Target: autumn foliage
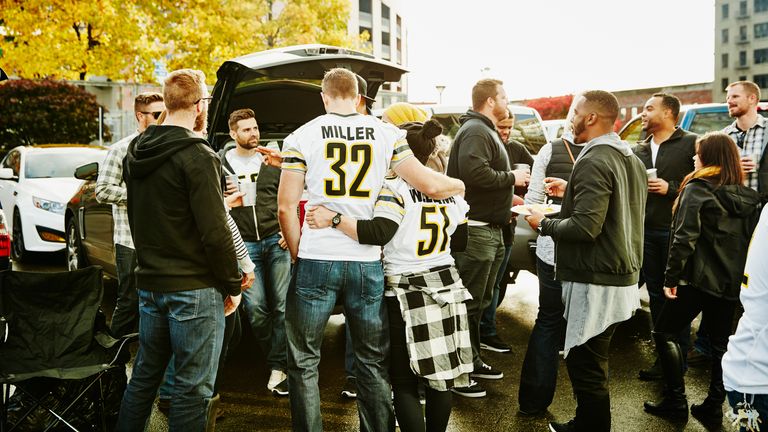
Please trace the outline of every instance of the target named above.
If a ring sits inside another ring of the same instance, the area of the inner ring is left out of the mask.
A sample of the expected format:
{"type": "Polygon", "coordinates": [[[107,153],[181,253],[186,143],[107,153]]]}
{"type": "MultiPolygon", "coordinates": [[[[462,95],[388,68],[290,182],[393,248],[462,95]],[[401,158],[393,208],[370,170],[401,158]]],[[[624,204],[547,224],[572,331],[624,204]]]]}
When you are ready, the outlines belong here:
{"type": "Polygon", "coordinates": [[[566,96],[548,97],[540,98],[527,101],[526,105],[537,110],[540,114],[543,120],[563,119],[567,117],[568,111],[573,100],[573,95],[564,95],[566,96]]]}
{"type": "MultiPolygon", "coordinates": [[[[48,80],[34,80],[21,79],[0,82],[0,111],[0,152],[6,152],[12,148],[21,145],[53,143],[89,143],[98,138],[98,105],[95,96],[80,88],[62,81],[48,80]]],[[[108,139],[108,131],[104,136],[108,139]]]]}

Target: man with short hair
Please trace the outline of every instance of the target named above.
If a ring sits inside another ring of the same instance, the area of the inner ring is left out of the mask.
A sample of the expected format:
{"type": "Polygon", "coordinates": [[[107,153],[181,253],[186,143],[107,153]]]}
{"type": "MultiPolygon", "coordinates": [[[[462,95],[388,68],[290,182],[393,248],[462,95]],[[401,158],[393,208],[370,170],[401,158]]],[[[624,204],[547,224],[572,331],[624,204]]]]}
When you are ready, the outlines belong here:
{"type": "Polygon", "coordinates": [[[642,258],[643,224],[647,187],[645,168],[626,143],[612,130],[620,108],[614,95],[604,91],[594,90],[585,92],[577,100],[572,121],[575,143],[587,143],[576,160],[569,180],[546,178],[547,189],[553,196],[564,197],[559,217],[551,219],[532,208],[527,220],[540,235],[551,236],[556,245],[556,277],[562,284],[566,324],[565,354],[568,371],[577,400],[576,417],[567,423],[549,423],[553,432],[576,431],[609,432],[611,428],[610,396],[608,386],[608,353],[611,338],[618,323],[629,319],[640,305],[637,285],[642,258]]]}
{"type": "Polygon", "coordinates": [[[138,294],[135,282],[136,257],[127,214],[127,193],[123,175],[123,162],[130,142],[137,136],[145,131],[148,126],[156,124],[158,116],[165,108],[162,95],[155,92],[145,92],[136,96],[134,102],[134,114],[137,121],[137,130],[119,141],[111,145],[99,172],[95,188],[95,196],[98,202],[111,204],[114,225],[113,236],[115,247],[115,260],[117,276],[117,297],[110,328],[113,335],[117,337],[132,333],[138,324],[138,294]]]}
{"type": "Polygon", "coordinates": [[[278,213],[281,227],[296,267],[289,288],[286,306],[286,330],[288,342],[288,371],[293,429],[299,431],[322,431],[318,382],[318,366],[324,329],[338,298],[342,298],[355,352],[355,372],[359,387],[357,398],[361,431],[385,431],[394,429],[390,386],[387,380],[387,358],[389,339],[385,305],[383,301],[384,281],[380,247],[361,244],[335,229],[344,214],[359,219],[370,219],[387,170],[391,169],[423,193],[435,199],[443,199],[463,191],[463,184],[426,168],[414,158],[405,139],[405,132],[372,116],[362,116],[355,110],[360,100],[355,74],[341,67],[327,72],[322,82],[322,98],[327,114],[318,117],[299,128],[285,139],[281,180],[278,195],[278,213]],[[309,209],[318,204],[337,212],[331,228],[318,229],[298,226],[297,208],[306,183],[309,209]]]}
{"type": "Polygon", "coordinates": [[[447,167],[447,175],[462,180],[467,188],[465,199],[470,206],[468,217],[468,239],[465,251],[453,253],[461,279],[473,298],[466,303],[472,345],[474,370],[470,386],[451,389],[454,393],[467,397],[484,397],[487,391],[473,378],[502,379],[504,373],[486,364],[480,357],[480,321],[482,313],[491,303],[495,280],[504,256],[503,227],[509,224],[513,216],[511,210],[514,187],[526,185],[530,177],[529,170],[512,171],[508,154],[495,129],[497,123],[508,116],[508,100],[501,80],[484,79],[477,82],[472,89],[472,108],[460,119],[461,125],[455,137],[447,167]]]}
{"type": "Polygon", "coordinates": [[[735,119],[732,124],[724,128],[723,132],[732,137],[739,147],[742,158],[742,167],[746,173],[746,185],[760,192],[764,203],[768,200],[768,164],[765,160],[765,150],[768,137],[766,130],[768,120],[757,112],[757,106],[761,96],[760,89],[753,81],[738,81],[728,85],[727,90],[726,102],[728,105],[729,115],[735,119]]]}
{"type": "Polygon", "coordinates": [[[196,125],[205,127],[209,96],[202,71],[183,69],[172,72],[165,80],[163,92],[168,116],[162,126],[151,126],[131,143],[126,156],[125,175],[128,197],[128,215],[137,255],[136,279],[140,301],[139,348],[130,380],[122,402],[116,431],[135,431],[144,429],[169,359],[173,356],[175,377],[168,421],[169,431],[202,431],[214,421],[215,403],[211,403],[215,378],[224,336],[224,316],[239,306],[241,281],[232,235],[228,227],[222,193],[220,160],[204,140],[195,133],[196,125]]]}
{"type": "MultiPolygon", "coordinates": [[[[642,274],[649,294],[652,326],[654,325],[665,301],[663,288],[668,252],[672,211],[672,207],[678,195],[680,185],[684,177],[695,169],[693,159],[696,152],[695,147],[697,136],[676,126],[681,104],[677,97],[664,93],[656,93],[646,102],[642,114],[642,125],[648,136],[645,141],[635,146],[633,150],[643,163],[648,171],[648,192],[645,212],[642,274]]],[[[657,355],[653,367],[639,371],[639,379],[644,380],[657,380],[662,378],[662,368],[657,355]]],[[[677,339],[683,353],[686,353],[690,342],[690,326],[680,332],[677,339]]]]}
{"type": "MultiPolygon", "coordinates": [[[[243,308],[255,335],[267,357],[267,365],[271,370],[267,387],[273,394],[283,396],[288,394],[286,369],[287,365],[285,326],[285,303],[290,275],[290,256],[285,248],[277,217],[277,193],[281,169],[263,164],[263,157],[257,150],[260,145],[260,134],[254,111],[250,109],[239,109],[231,113],[228,122],[230,134],[236,145],[222,154],[222,167],[225,174],[238,176],[239,184],[256,183],[256,205],[233,208],[230,212],[238,227],[255,267],[256,278],[251,287],[243,291],[243,308]]],[[[276,141],[265,146],[279,149],[276,141]]]]}

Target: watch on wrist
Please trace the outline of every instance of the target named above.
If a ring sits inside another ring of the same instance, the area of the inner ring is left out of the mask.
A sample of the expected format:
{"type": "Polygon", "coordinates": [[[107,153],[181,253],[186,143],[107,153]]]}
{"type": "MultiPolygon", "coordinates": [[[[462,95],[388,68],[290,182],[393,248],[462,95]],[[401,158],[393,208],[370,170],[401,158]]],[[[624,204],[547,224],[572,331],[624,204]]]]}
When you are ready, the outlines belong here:
{"type": "Polygon", "coordinates": [[[332,228],[335,228],[340,224],[342,215],[340,213],[336,213],[336,214],[332,219],[332,228]]]}
{"type": "Polygon", "coordinates": [[[543,218],[539,223],[536,231],[539,235],[543,235],[542,229],[543,227],[543,222],[548,218],[543,218]]]}

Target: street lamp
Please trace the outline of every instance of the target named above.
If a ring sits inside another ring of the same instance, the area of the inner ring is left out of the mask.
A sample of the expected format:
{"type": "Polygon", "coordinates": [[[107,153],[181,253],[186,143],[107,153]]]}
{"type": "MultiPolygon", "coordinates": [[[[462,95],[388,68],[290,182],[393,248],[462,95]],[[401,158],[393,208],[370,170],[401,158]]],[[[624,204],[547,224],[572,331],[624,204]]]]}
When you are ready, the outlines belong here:
{"type": "Polygon", "coordinates": [[[439,96],[439,103],[442,104],[442,94],[444,90],[447,87],[444,85],[436,85],[435,87],[438,92],[439,96]]]}

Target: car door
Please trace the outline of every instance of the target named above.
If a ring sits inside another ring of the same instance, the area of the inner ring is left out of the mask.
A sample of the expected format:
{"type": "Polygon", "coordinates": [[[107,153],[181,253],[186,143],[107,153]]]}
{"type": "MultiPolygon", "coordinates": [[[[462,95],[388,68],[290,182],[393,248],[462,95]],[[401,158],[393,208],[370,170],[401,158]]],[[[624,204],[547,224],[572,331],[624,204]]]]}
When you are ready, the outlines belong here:
{"type": "Polygon", "coordinates": [[[14,179],[0,179],[0,203],[6,214],[6,218],[8,225],[8,230],[11,231],[13,223],[13,213],[16,206],[16,199],[18,192],[20,172],[21,170],[21,161],[22,155],[20,150],[15,149],[10,151],[1,164],[1,168],[10,168],[13,172],[14,179]]]}

